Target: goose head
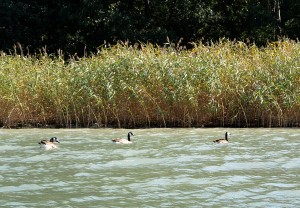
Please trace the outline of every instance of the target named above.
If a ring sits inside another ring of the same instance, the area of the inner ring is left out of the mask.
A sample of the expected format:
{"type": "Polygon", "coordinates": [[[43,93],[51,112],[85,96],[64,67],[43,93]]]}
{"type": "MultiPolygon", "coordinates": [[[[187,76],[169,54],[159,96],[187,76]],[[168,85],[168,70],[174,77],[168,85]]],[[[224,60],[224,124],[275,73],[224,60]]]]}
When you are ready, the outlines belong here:
{"type": "Polygon", "coordinates": [[[57,142],[55,143],[60,143],[59,139],[56,137],[52,137],[50,140],[50,142],[54,143],[57,142]]]}

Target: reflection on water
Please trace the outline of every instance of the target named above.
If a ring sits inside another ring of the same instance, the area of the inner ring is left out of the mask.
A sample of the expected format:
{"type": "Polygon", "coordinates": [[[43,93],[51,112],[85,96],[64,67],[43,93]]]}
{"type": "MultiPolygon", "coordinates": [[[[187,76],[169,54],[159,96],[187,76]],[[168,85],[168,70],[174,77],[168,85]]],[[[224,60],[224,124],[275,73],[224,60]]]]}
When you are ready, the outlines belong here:
{"type": "Polygon", "coordinates": [[[231,133],[228,144],[216,144],[211,141],[222,137],[227,129],[140,129],[134,130],[133,144],[125,145],[112,144],[111,139],[122,136],[126,138],[128,130],[106,129],[60,129],[44,130],[38,129],[16,130],[9,130],[1,129],[0,134],[0,150],[1,154],[0,169],[0,205],[6,207],[159,207],[292,207],[300,207],[300,185],[300,158],[299,147],[300,129],[228,129],[231,133]],[[53,136],[57,136],[61,141],[59,148],[47,151],[39,147],[38,142],[42,139],[48,139],[53,136]]]}

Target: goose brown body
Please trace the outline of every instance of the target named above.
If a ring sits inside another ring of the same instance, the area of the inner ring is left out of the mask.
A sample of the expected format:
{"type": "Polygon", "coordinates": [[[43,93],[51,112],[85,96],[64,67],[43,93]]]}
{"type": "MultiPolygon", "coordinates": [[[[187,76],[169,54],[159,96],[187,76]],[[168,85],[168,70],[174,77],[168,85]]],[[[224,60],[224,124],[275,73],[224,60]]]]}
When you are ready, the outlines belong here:
{"type": "Polygon", "coordinates": [[[213,142],[218,143],[224,143],[222,144],[227,143],[228,143],[228,132],[226,132],[225,135],[225,139],[218,139],[213,141],[213,142]]]}
{"type": "Polygon", "coordinates": [[[128,139],[120,138],[112,139],[112,143],[113,142],[117,144],[131,144],[132,143],[131,138],[132,135],[133,137],[133,133],[131,132],[129,132],[127,138],[128,139]]]}
{"type": "Polygon", "coordinates": [[[40,147],[43,147],[47,149],[53,149],[58,147],[54,144],[56,143],[60,143],[60,142],[57,137],[52,137],[49,141],[47,140],[42,140],[37,144],[40,144],[40,147]]]}

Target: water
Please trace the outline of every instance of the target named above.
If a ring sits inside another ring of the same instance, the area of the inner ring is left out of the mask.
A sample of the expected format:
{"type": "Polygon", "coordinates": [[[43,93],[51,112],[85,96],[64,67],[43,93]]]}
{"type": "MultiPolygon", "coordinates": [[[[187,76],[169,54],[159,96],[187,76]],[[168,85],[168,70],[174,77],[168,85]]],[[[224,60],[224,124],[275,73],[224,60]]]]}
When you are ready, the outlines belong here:
{"type": "Polygon", "coordinates": [[[0,207],[131,207],[300,207],[300,129],[140,129],[134,130],[133,144],[125,145],[112,144],[111,139],[120,136],[126,138],[128,130],[120,129],[60,129],[44,130],[38,129],[16,130],[9,130],[1,129],[0,134],[0,207]],[[47,151],[39,147],[38,143],[41,139],[49,138],[56,135],[61,141],[59,148],[47,151]],[[210,141],[223,137],[225,131],[230,131],[229,144],[215,144],[210,141]]]}

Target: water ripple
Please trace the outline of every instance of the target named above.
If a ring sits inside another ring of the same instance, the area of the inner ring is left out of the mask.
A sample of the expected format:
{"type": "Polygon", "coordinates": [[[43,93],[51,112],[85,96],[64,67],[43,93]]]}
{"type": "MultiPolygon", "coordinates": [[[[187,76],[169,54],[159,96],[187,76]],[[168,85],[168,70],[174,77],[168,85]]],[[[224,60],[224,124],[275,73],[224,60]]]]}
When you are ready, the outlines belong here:
{"type": "Polygon", "coordinates": [[[1,130],[0,150],[1,154],[0,169],[0,204],[5,207],[136,207],[299,207],[300,186],[299,181],[300,158],[298,138],[300,134],[299,129],[228,129],[218,128],[212,129],[189,129],[57,129],[1,130]],[[37,142],[42,138],[48,138],[55,135],[60,138],[61,142],[58,149],[46,151],[38,146],[37,142]],[[134,131],[133,144],[129,145],[116,145],[111,142],[112,138],[127,136],[128,131],[134,131]],[[226,130],[231,132],[230,143],[226,145],[215,144],[211,141],[221,137],[226,130]]]}

